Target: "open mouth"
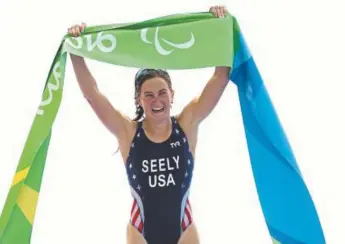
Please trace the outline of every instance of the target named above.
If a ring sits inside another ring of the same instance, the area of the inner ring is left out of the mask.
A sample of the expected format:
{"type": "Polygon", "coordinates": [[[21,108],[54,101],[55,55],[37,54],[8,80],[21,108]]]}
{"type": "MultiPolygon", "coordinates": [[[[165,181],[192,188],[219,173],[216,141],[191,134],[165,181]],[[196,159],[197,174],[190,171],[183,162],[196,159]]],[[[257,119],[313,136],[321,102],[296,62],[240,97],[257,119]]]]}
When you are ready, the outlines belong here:
{"type": "Polygon", "coordinates": [[[165,108],[163,105],[162,107],[158,107],[152,108],[152,112],[157,114],[158,113],[164,112],[165,108]]]}

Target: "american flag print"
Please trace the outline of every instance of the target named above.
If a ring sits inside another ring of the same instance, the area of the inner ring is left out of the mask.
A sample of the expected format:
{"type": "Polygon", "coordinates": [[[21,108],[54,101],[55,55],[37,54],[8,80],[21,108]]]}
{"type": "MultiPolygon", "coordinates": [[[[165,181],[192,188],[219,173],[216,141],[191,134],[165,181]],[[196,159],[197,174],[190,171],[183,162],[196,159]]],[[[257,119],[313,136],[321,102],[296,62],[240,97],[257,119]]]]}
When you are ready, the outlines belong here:
{"type": "Polygon", "coordinates": [[[138,204],[136,200],[134,200],[133,203],[131,211],[131,216],[130,220],[133,226],[135,226],[138,231],[141,232],[143,231],[144,224],[142,219],[141,216],[140,209],[138,204]]]}
{"type": "Polygon", "coordinates": [[[192,222],[192,211],[191,206],[188,198],[187,200],[187,204],[185,206],[183,213],[184,213],[182,217],[181,226],[183,231],[185,231],[187,228],[192,222]]]}

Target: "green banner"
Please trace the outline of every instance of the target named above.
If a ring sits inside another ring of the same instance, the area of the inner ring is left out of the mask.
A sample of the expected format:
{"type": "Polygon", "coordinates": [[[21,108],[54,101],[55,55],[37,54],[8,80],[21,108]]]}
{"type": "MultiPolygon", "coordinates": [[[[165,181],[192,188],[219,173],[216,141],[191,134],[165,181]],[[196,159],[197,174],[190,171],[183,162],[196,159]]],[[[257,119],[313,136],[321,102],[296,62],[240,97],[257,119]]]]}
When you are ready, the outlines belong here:
{"type": "Polygon", "coordinates": [[[228,16],[223,19],[217,19],[209,14],[195,14],[171,16],[131,25],[123,25],[108,29],[104,27],[86,29],[84,35],[76,38],[67,38],[64,42],[62,50],[71,53],[100,61],[123,66],[136,67],[179,69],[198,68],[213,66],[228,66],[232,65],[233,53],[233,45],[231,45],[233,37],[232,24],[232,17],[228,16]]]}
{"type": "Polygon", "coordinates": [[[233,36],[233,26],[234,18],[229,14],[224,18],[216,18],[210,13],[190,13],[173,15],[149,20],[145,22],[87,27],[80,37],[76,38],[66,35],[63,39],[51,66],[45,85],[41,101],[26,142],[9,192],[0,219],[0,244],[29,244],[31,236],[39,195],[53,124],[61,102],[63,91],[65,69],[67,53],[71,53],[99,61],[121,66],[176,69],[189,69],[216,66],[232,66],[234,53],[233,36]]]}

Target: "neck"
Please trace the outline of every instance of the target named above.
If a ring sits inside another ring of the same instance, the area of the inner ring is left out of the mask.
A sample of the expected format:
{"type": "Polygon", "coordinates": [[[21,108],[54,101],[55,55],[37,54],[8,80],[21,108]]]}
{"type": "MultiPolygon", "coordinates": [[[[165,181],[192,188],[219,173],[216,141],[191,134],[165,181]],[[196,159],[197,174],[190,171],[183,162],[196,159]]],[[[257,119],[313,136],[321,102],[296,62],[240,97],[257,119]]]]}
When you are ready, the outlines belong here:
{"type": "Polygon", "coordinates": [[[169,116],[167,119],[156,121],[158,120],[154,120],[147,118],[145,118],[146,123],[145,124],[146,130],[148,130],[150,134],[154,135],[159,134],[165,133],[171,129],[171,119],[169,116]]]}

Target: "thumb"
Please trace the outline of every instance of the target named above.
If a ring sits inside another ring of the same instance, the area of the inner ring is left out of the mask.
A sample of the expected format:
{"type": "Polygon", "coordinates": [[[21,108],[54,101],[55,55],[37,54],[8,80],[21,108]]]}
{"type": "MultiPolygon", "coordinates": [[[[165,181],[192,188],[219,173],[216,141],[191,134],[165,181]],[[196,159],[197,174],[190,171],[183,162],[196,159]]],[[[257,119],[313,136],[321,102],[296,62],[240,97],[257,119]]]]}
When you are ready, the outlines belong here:
{"type": "Polygon", "coordinates": [[[84,30],[86,26],[86,23],[82,22],[81,25],[81,31],[85,31],[84,30]]]}

